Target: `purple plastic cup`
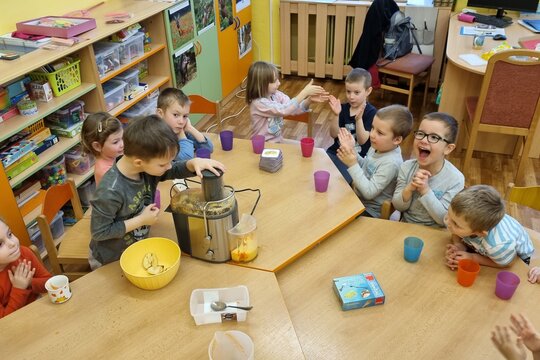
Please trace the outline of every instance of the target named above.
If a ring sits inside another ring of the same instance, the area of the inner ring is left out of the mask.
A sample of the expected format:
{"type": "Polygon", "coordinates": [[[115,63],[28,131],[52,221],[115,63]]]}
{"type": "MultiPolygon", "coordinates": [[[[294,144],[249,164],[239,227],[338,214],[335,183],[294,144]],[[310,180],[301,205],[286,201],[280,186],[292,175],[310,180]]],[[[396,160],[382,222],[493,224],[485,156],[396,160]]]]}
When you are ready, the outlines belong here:
{"type": "Polygon", "coordinates": [[[255,135],[251,138],[253,150],[255,154],[260,154],[263,152],[265,144],[265,136],[263,135],[255,135]]]}
{"type": "Polygon", "coordinates": [[[512,272],[508,271],[501,271],[497,273],[496,281],[495,294],[500,298],[504,300],[509,300],[513,295],[515,291],[520,283],[520,279],[519,276],[512,272]]]}
{"type": "Polygon", "coordinates": [[[220,139],[223,151],[228,151],[232,150],[233,146],[233,132],[229,130],[224,130],[220,132],[220,139]]]}
{"type": "Polygon", "coordinates": [[[315,188],[316,192],[320,192],[322,193],[327,191],[328,186],[329,182],[330,174],[328,171],[323,170],[319,170],[314,173],[315,188]]]}
{"type": "Polygon", "coordinates": [[[211,153],[209,149],[205,148],[198,148],[195,153],[197,158],[205,158],[210,159],[211,157],[211,153]]]}

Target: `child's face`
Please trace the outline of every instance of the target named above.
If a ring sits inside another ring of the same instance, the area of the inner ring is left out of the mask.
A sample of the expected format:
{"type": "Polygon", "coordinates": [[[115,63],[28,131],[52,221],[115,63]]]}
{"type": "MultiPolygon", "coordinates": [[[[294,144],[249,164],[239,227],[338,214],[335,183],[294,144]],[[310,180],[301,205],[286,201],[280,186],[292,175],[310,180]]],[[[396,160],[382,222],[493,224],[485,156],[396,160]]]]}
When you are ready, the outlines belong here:
{"type": "Polygon", "coordinates": [[[0,221],[0,268],[4,267],[8,264],[16,260],[20,257],[20,247],[18,238],[14,235],[6,224],[0,221]]]}
{"type": "Polygon", "coordinates": [[[278,89],[280,85],[279,77],[277,75],[275,78],[275,81],[269,84],[268,87],[268,94],[269,96],[275,94],[278,89]]]}
{"type": "Polygon", "coordinates": [[[176,100],[164,110],[159,108],[157,110],[157,114],[164,119],[167,124],[171,127],[173,131],[176,135],[181,134],[184,130],[189,119],[190,105],[186,105],[182,106],[176,100]]]}
{"type": "Polygon", "coordinates": [[[161,158],[153,158],[146,161],[142,159],[140,163],[141,171],[145,172],[150,175],[155,176],[162,176],[167,170],[171,169],[172,165],[172,160],[174,160],[177,154],[170,154],[172,155],[161,158]]]}
{"type": "Polygon", "coordinates": [[[108,136],[108,137],[103,145],[101,152],[101,156],[108,158],[116,158],[123,154],[124,145],[123,140],[123,129],[119,129],[118,131],[108,136]]]}
{"type": "Polygon", "coordinates": [[[345,85],[347,100],[351,107],[355,108],[360,106],[365,103],[367,98],[371,92],[372,88],[370,87],[366,88],[362,80],[355,82],[346,82],[345,85]]]}
{"type": "Polygon", "coordinates": [[[461,238],[467,237],[473,235],[483,235],[472,230],[467,222],[463,216],[459,216],[453,212],[452,207],[450,206],[447,214],[444,219],[444,221],[449,231],[453,234],[461,238]]]}
{"type": "Polygon", "coordinates": [[[392,120],[382,121],[379,117],[375,115],[370,133],[370,137],[371,147],[372,147],[379,152],[385,152],[390,151],[394,149],[400,144],[402,140],[401,136],[395,137],[392,128],[393,122],[392,120]]]}
{"type": "Polygon", "coordinates": [[[420,124],[418,131],[422,132],[429,135],[437,135],[441,140],[435,143],[432,143],[428,141],[429,136],[425,136],[422,140],[418,140],[415,136],[413,148],[415,155],[421,168],[425,168],[442,163],[446,155],[450,154],[455,147],[455,144],[449,144],[443,140],[448,138],[449,132],[445,123],[435,120],[428,120],[424,119],[420,124]]]}

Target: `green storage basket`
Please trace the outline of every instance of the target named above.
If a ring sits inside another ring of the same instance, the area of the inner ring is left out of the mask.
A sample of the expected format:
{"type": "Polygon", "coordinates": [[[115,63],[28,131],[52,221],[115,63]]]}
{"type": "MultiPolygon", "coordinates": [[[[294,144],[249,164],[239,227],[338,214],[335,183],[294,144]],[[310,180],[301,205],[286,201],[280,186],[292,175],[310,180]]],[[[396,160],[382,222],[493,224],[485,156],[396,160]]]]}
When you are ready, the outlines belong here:
{"type": "Polygon", "coordinates": [[[77,60],[72,63],[52,73],[34,72],[28,74],[33,81],[48,81],[51,86],[53,92],[56,97],[60,96],[73,89],[81,85],[80,64],[80,60],[77,60]]]}

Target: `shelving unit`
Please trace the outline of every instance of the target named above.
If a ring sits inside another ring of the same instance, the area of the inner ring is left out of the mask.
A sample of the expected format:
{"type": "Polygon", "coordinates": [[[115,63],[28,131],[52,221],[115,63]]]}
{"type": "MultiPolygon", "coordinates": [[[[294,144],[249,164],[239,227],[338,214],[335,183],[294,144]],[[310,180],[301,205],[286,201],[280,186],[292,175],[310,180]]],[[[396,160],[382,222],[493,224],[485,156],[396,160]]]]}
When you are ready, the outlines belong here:
{"type": "MultiPolygon", "coordinates": [[[[110,111],[113,116],[117,116],[134,105],[156,89],[167,86],[171,86],[170,65],[166,44],[166,32],[163,12],[172,4],[159,2],[146,2],[134,0],[108,0],[105,4],[93,10],[89,16],[96,19],[97,28],[79,36],[80,42],[72,47],[53,51],[42,49],[35,50],[13,61],[0,61],[0,85],[3,85],[44,65],[68,55],[78,57],[81,61],[80,65],[82,85],[46,103],[38,103],[38,114],[31,116],[17,116],[0,123],[0,142],[35,123],[59,109],[77,99],[84,100],[86,112],[106,111],[102,83],[143,61],[148,60],[148,75],[144,80],[149,88],[131,100],[125,102],[110,111]],[[152,38],[150,50],[102,79],[100,79],[94,55],[93,44],[135,23],[141,23],[152,38]],[[107,24],[105,18],[106,14],[120,11],[130,13],[134,16],[123,23],[107,24]]],[[[0,207],[0,216],[4,217],[23,245],[31,245],[26,227],[39,214],[45,190],[19,208],[11,188],[27,179],[80,142],[79,136],[72,138],[59,137],[59,142],[39,155],[39,161],[12,179],[8,179],[4,170],[0,165],[0,192],[2,196],[2,203],[0,207]]],[[[69,174],[78,186],[94,175],[93,167],[86,173],[81,175],[69,174]]]]}

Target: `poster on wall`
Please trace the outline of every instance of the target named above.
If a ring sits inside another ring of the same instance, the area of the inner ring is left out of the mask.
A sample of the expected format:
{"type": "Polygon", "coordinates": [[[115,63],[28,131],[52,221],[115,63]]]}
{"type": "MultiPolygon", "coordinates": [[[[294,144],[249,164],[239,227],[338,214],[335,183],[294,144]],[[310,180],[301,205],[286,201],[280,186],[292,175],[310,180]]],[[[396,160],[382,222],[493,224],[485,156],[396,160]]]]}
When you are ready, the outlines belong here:
{"type": "Polygon", "coordinates": [[[246,54],[252,49],[252,41],[251,22],[248,23],[240,27],[237,31],[238,44],[239,54],[239,58],[242,58],[246,54]]]}
{"type": "Polygon", "coordinates": [[[218,0],[219,9],[220,23],[220,30],[222,31],[224,30],[233,24],[234,20],[233,19],[233,15],[232,0],[218,0]]]}
{"type": "Polygon", "coordinates": [[[194,1],[194,11],[196,28],[199,35],[205,32],[210,28],[214,26],[215,22],[215,18],[214,5],[213,0],[201,0],[197,1],[194,1]]]}
{"type": "Polygon", "coordinates": [[[176,80],[176,87],[180,89],[181,88],[190,81],[196,77],[197,73],[197,65],[196,63],[195,50],[192,42],[190,44],[181,49],[173,55],[173,64],[176,80]]]}
{"type": "Polygon", "coordinates": [[[191,14],[191,7],[189,1],[187,1],[174,7],[169,10],[169,23],[173,49],[177,49],[181,47],[185,44],[194,39],[194,27],[193,18],[191,14]]]}
{"type": "Polygon", "coordinates": [[[237,13],[244,9],[245,8],[249,6],[250,6],[250,0],[236,0],[236,11],[237,13]]]}

